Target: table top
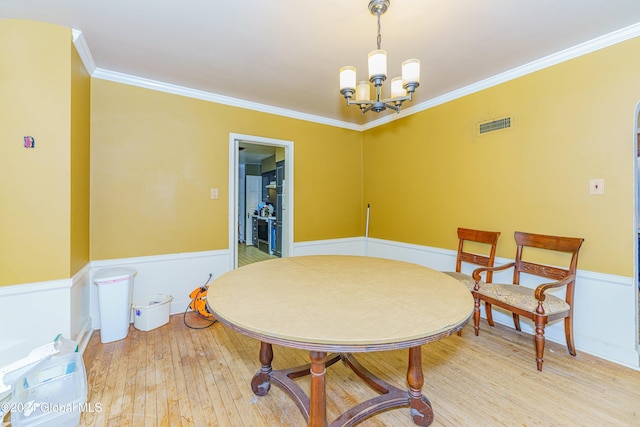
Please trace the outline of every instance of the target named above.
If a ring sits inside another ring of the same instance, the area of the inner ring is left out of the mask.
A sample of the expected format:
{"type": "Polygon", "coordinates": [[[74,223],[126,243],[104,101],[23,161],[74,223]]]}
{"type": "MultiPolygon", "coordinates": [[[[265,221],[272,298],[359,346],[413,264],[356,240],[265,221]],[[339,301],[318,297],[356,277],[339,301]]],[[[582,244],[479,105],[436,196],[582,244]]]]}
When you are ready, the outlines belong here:
{"type": "Polygon", "coordinates": [[[412,347],[448,336],[467,322],[473,311],[473,297],[466,287],[456,280],[438,271],[412,263],[371,257],[328,255],[290,257],[258,262],[231,271],[214,280],[208,290],[207,303],[214,316],[222,323],[244,334],[272,344],[281,344],[296,348],[320,351],[360,352],[412,347]]]}

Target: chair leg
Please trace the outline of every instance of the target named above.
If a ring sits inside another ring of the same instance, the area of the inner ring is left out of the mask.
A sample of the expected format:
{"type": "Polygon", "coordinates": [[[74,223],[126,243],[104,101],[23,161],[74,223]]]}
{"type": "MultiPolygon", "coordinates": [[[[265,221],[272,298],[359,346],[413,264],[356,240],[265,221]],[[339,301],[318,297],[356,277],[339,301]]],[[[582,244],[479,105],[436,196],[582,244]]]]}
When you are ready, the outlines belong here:
{"type": "Polygon", "coordinates": [[[565,333],[566,341],[568,349],[570,355],[575,356],[577,355],[575,348],[573,335],[572,318],[571,313],[569,316],[565,317],[564,321],[565,325],[565,333]]]}
{"type": "Polygon", "coordinates": [[[488,322],[490,326],[495,326],[495,324],[492,315],[492,306],[490,303],[486,302],[485,303],[485,310],[487,321],[488,322]]]}
{"type": "Polygon", "coordinates": [[[519,315],[514,313],[511,315],[513,316],[514,326],[516,330],[521,331],[520,320],[519,315]]]}
{"type": "Polygon", "coordinates": [[[474,320],[474,331],[476,336],[480,335],[479,334],[480,314],[480,301],[479,297],[474,294],[474,312],[473,316],[474,320]]]}
{"type": "Polygon", "coordinates": [[[545,344],[544,329],[545,331],[546,318],[536,317],[535,320],[535,340],[536,356],[537,370],[542,372],[543,359],[545,344]]]}

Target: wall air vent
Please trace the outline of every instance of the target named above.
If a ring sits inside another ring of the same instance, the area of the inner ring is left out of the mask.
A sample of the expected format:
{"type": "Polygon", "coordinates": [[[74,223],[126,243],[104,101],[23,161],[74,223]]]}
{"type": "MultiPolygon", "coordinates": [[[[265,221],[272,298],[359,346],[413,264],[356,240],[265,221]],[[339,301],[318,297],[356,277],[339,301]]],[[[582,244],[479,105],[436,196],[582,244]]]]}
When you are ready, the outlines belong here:
{"type": "Polygon", "coordinates": [[[480,135],[485,135],[485,134],[497,131],[510,129],[512,125],[512,117],[510,116],[500,118],[478,123],[477,128],[477,134],[480,135]]]}

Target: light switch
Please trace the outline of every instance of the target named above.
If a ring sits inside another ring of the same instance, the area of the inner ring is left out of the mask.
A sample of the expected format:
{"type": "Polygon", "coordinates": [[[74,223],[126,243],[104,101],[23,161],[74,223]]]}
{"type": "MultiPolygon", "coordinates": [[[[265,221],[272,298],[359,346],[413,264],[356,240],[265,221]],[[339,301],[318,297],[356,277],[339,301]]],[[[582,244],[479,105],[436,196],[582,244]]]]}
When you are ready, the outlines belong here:
{"type": "Polygon", "coordinates": [[[589,182],[589,194],[592,195],[600,195],[604,194],[604,179],[590,179],[589,182]]]}
{"type": "Polygon", "coordinates": [[[217,200],[218,198],[218,192],[219,194],[218,188],[211,188],[210,191],[210,198],[213,200],[217,200]]]}

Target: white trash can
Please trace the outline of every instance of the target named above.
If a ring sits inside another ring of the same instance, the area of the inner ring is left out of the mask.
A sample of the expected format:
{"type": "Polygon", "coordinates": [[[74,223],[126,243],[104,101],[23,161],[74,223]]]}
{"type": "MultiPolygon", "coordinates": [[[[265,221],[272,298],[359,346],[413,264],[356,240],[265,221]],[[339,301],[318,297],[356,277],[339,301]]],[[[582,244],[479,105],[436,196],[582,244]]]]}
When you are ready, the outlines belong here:
{"type": "Polygon", "coordinates": [[[131,316],[131,304],[133,289],[133,278],[137,272],[135,269],[118,267],[99,270],[94,274],[93,281],[98,286],[98,294],[100,318],[101,342],[106,343],[120,340],[126,338],[129,328],[131,316]]]}

